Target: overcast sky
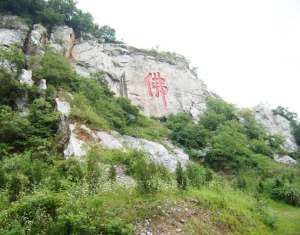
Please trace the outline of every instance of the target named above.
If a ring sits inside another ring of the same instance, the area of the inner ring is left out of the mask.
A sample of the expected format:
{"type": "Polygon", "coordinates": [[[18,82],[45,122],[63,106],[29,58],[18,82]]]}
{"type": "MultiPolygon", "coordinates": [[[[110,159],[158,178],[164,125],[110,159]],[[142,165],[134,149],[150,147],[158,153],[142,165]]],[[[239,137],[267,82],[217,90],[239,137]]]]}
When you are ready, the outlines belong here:
{"type": "Polygon", "coordinates": [[[288,107],[293,111],[300,113],[300,0],[151,0],[79,0],[78,7],[91,13],[99,25],[109,25],[116,29],[118,38],[135,47],[150,48],[158,46],[162,50],[174,51],[185,55],[198,69],[198,75],[207,84],[209,89],[216,92],[226,100],[243,107],[250,107],[262,102],[267,102],[274,106],[280,105],[288,107]]]}

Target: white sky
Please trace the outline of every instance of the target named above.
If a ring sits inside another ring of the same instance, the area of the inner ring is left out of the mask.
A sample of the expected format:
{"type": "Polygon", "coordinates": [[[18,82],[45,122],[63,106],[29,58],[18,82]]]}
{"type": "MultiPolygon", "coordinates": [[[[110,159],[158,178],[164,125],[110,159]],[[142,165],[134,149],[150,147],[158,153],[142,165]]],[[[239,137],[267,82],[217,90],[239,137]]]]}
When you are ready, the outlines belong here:
{"type": "Polygon", "coordinates": [[[192,61],[192,65],[198,67],[198,76],[205,81],[209,89],[214,91],[228,101],[244,107],[253,106],[262,102],[267,102],[275,106],[280,105],[288,107],[293,111],[300,112],[300,0],[103,0],[78,0],[78,7],[91,13],[99,25],[109,25],[116,29],[118,39],[124,40],[127,44],[143,48],[151,48],[157,46],[162,50],[174,51],[182,54],[192,61]]]}

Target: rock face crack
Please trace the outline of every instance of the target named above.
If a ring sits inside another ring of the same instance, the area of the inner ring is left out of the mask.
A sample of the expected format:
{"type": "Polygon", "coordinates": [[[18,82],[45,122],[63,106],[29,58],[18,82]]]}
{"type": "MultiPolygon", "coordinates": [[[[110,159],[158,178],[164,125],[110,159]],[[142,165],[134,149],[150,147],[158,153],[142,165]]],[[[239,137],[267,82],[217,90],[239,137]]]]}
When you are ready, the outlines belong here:
{"type": "Polygon", "coordinates": [[[120,80],[120,84],[119,82],[120,90],[120,95],[121,97],[125,97],[128,98],[127,88],[126,77],[125,72],[121,75],[120,80]]]}

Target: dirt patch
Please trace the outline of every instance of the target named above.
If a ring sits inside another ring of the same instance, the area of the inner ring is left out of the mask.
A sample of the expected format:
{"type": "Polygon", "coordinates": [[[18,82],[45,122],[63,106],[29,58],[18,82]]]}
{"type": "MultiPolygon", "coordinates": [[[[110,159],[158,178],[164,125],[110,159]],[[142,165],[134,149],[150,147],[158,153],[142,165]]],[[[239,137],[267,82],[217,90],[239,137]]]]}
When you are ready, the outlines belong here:
{"type": "Polygon", "coordinates": [[[181,234],[190,235],[195,234],[199,235],[203,234],[208,235],[212,234],[217,235],[226,234],[226,232],[221,230],[219,226],[218,226],[212,221],[210,212],[205,210],[200,209],[199,206],[192,202],[176,202],[178,203],[167,204],[159,206],[157,214],[138,223],[136,227],[137,228],[135,234],[138,235],[166,235],[181,234]]]}

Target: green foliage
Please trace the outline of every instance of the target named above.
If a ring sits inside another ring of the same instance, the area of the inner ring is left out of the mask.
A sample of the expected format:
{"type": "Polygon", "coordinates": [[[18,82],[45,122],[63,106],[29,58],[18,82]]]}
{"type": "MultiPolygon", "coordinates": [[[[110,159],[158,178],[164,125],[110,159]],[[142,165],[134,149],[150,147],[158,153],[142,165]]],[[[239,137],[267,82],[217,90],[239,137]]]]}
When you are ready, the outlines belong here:
{"type": "Polygon", "coordinates": [[[58,128],[58,124],[59,118],[58,113],[53,112],[53,106],[42,98],[40,99],[35,99],[29,107],[29,115],[25,116],[20,113],[14,111],[8,106],[0,106],[0,122],[1,126],[0,131],[0,142],[6,145],[8,151],[22,151],[26,148],[34,147],[38,147],[43,142],[43,138],[49,138],[55,135],[58,128]]]}
{"type": "Polygon", "coordinates": [[[187,188],[187,178],[183,169],[180,162],[178,162],[176,168],[176,172],[175,170],[177,184],[178,188],[182,190],[186,190],[187,188]]]}
{"type": "Polygon", "coordinates": [[[13,106],[16,100],[21,97],[25,92],[25,88],[22,86],[20,84],[14,77],[12,74],[4,71],[1,71],[0,74],[0,104],[4,105],[8,105],[13,106]]]}
{"type": "Polygon", "coordinates": [[[147,162],[144,158],[140,158],[135,162],[134,167],[134,175],[137,180],[138,186],[138,190],[142,193],[153,193],[158,191],[158,183],[156,177],[157,169],[155,164],[151,162],[152,163],[147,162]]]}
{"type": "Polygon", "coordinates": [[[300,145],[300,124],[299,122],[297,113],[292,112],[287,108],[285,108],[281,106],[280,106],[273,110],[273,112],[275,115],[279,115],[290,121],[290,124],[293,130],[293,133],[297,144],[300,145]]]}
{"type": "Polygon", "coordinates": [[[216,134],[212,139],[212,150],[209,155],[207,160],[214,165],[220,168],[224,167],[237,168],[241,166],[241,165],[245,165],[248,161],[246,161],[250,158],[251,152],[247,146],[247,139],[243,132],[242,127],[240,123],[236,121],[228,121],[219,127],[216,134]]]}
{"type": "Polygon", "coordinates": [[[0,49],[0,62],[5,64],[5,62],[7,62],[12,65],[15,66],[18,72],[24,67],[25,63],[25,57],[23,51],[19,48],[15,46],[10,46],[12,47],[6,48],[1,46],[0,49]]]}
{"type": "Polygon", "coordinates": [[[206,142],[206,132],[202,126],[197,124],[193,122],[192,117],[185,113],[181,113],[176,115],[171,115],[168,119],[166,123],[167,127],[173,131],[170,134],[170,138],[177,143],[185,147],[186,148],[193,148],[198,149],[205,146],[206,142]]]}
{"type": "Polygon", "coordinates": [[[292,124],[293,132],[296,142],[300,147],[300,123],[294,122],[292,124]]]}
{"type": "Polygon", "coordinates": [[[43,56],[39,67],[35,68],[33,71],[33,78],[36,79],[46,79],[48,84],[54,85],[56,87],[62,86],[70,83],[71,79],[75,76],[71,69],[70,65],[67,59],[63,57],[63,56],[53,52],[49,51],[48,50],[44,56],[43,56]]]}
{"type": "Polygon", "coordinates": [[[193,187],[199,188],[205,185],[210,181],[212,180],[212,175],[211,171],[202,166],[198,164],[192,163],[190,163],[186,168],[186,174],[188,181],[188,185],[192,186],[193,187]]]}
{"type": "Polygon", "coordinates": [[[76,1],[72,0],[6,0],[2,0],[0,4],[0,11],[5,13],[9,12],[14,14],[25,18],[32,23],[41,23],[45,25],[50,29],[56,25],[61,25],[65,24],[73,28],[77,36],[79,36],[83,33],[90,33],[99,38],[103,39],[108,42],[115,42],[115,30],[108,26],[103,26],[99,29],[98,25],[94,24],[92,15],[84,12],[76,7],[76,1]]]}
{"type": "Polygon", "coordinates": [[[109,26],[105,25],[99,28],[96,28],[95,32],[95,36],[98,38],[102,39],[106,42],[114,42],[116,41],[115,30],[109,26]]]}
{"type": "Polygon", "coordinates": [[[29,136],[30,130],[30,123],[28,119],[24,117],[23,117],[18,113],[13,112],[11,108],[8,106],[0,106],[0,127],[1,125],[0,134],[0,141],[10,147],[7,148],[9,149],[14,148],[14,150],[16,150],[20,148],[23,148],[26,142],[27,137],[29,136]]]}
{"type": "Polygon", "coordinates": [[[100,179],[101,175],[101,169],[99,163],[99,154],[95,151],[97,150],[93,150],[89,152],[89,153],[86,157],[87,161],[86,180],[89,186],[89,192],[93,194],[94,193],[96,193],[100,179]]]}
{"type": "Polygon", "coordinates": [[[109,179],[114,182],[115,181],[116,181],[117,172],[116,171],[116,167],[113,165],[111,165],[109,169],[109,179]]]}
{"type": "Polygon", "coordinates": [[[297,114],[288,110],[288,108],[285,108],[281,106],[278,106],[277,108],[273,110],[274,115],[279,115],[285,118],[290,121],[293,121],[297,119],[297,114]]]}
{"type": "Polygon", "coordinates": [[[69,86],[72,91],[76,92],[73,99],[71,115],[73,119],[79,120],[95,128],[108,129],[114,129],[120,132],[120,133],[150,139],[160,140],[167,136],[168,130],[157,121],[141,115],[136,107],[132,105],[128,99],[124,98],[115,98],[109,89],[101,73],[96,73],[89,80],[77,77],[72,80],[69,86]]]}
{"type": "Polygon", "coordinates": [[[300,204],[300,190],[299,186],[288,184],[284,184],[284,185],[276,187],[272,190],[272,197],[275,199],[283,200],[289,204],[296,206],[299,206],[300,204]]]}
{"type": "Polygon", "coordinates": [[[207,102],[207,111],[205,112],[201,118],[201,124],[205,127],[203,128],[207,129],[211,131],[214,131],[221,125],[225,122],[231,120],[237,120],[236,110],[234,106],[225,102],[225,101],[219,99],[209,98],[207,102]]]}

